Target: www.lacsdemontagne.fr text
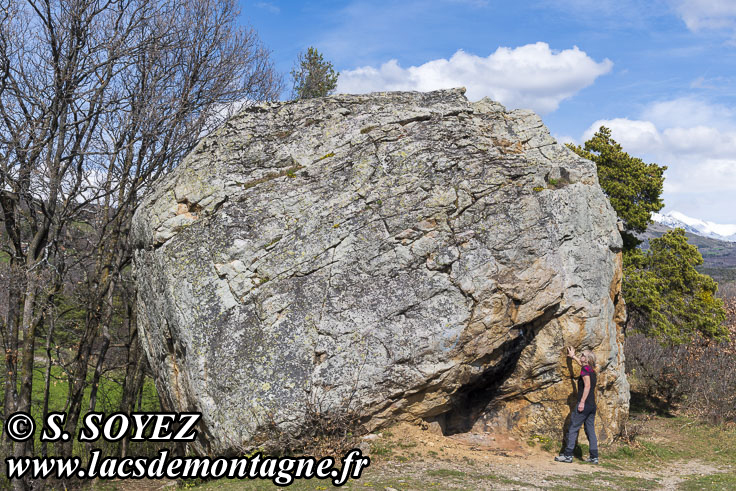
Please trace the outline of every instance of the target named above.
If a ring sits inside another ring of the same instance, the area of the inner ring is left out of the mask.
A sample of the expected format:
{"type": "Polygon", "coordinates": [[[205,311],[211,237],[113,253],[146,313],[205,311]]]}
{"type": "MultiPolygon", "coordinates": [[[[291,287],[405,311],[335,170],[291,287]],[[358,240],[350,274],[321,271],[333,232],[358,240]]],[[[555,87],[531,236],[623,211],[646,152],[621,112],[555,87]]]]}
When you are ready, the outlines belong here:
{"type": "Polygon", "coordinates": [[[354,448],[341,459],[342,465],[338,470],[332,457],[326,457],[318,460],[313,457],[270,457],[257,453],[251,456],[237,458],[171,457],[168,450],[161,450],[156,458],[136,457],[101,457],[101,450],[91,450],[88,466],[83,467],[80,457],[65,458],[57,457],[13,457],[5,459],[9,478],[57,479],[80,478],[89,479],[98,478],[102,479],[219,478],[253,479],[270,480],[278,486],[288,486],[296,479],[330,479],[335,486],[342,486],[349,479],[359,479],[363,469],[370,465],[370,458],[361,454],[360,450],[354,448]]]}
{"type": "MultiPolygon", "coordinates": [[[[228,457],[179,457],[170,455],[170,450],[161,450],[156,457],[123,457],[103,456],[100,450],[95,449],[90,451],[86,467],[80,457],[38,457],[18,456],[5,459],[7,477],[11,479],[72,479],[141,479],[219,478],[272,480],[277,486],[288,486],[296,479],[330,479],[335,486],[342,486],[349,478],[359,479],[363,469],[370,465],[370,458],[362,455],[359,449],[350,450],[341,460],[341,466],[337,469],[335,459],[328,457],[318,460],[313,456],[287,457],[265,456],[259,452],[253,455],[234,458],[228,457]]],[[[90,412],[85,416],[77,438],[80,442],[93,443],[101,439],[112,443],[128,436],[132,441],[193,442],[197,436],[196,424],[201,417],[201,413],[182,413],[160,412],[130,414],[90,412]]],[[[37,425],[30,413],[16,412],[6,419],[3,432],[13,441],[20,442],[33,438],[37,425]]],[[[46,417],[40,436],[40,441],[51,442],[71,440],[71,434],[62,430],[67,414],[53,411],[46,417]]]]}

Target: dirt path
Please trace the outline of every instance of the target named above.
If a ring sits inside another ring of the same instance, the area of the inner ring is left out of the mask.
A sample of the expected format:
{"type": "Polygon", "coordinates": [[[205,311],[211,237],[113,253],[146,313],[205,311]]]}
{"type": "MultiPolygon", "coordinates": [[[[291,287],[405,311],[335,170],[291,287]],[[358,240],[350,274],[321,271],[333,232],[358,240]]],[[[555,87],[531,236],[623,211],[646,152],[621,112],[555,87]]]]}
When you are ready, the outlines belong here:
{"type": "Polygon", "coordinates": [[[670,462],[655,469],[625,469],[602,460],[602,465],[594,466],[577,459],[571,464],[558,463],[553,460],[554,454],[520,441],[509,435],[469,434],[447,437],[431,433],[416,426],[402,425],[371,441],[372,447],[385,457],[375,456],[371,472],[365,476],[368,484],[394,480],[400,485],[394,489],[424,490],[428,487],[438,489],[677,489],[679,484],[692,476],[716,474],[730,470],[696,461],[670,462]],[[406,476],[401,483],[396,476],[406,476]]]}

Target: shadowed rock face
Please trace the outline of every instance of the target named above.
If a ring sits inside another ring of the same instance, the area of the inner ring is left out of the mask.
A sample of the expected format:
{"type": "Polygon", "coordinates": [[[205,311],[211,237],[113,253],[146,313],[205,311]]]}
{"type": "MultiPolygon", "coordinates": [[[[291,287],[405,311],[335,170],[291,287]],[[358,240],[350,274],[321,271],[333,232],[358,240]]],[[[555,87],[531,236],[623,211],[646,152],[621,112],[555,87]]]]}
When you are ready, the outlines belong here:
{"type": "Polygon", "coordinates": [[[507,110],[488,99],[469,104],[461,89],[423,93],[384,93],[262,105],[248,108],[201,142],[177,169],[159,181],[135,214],[133,227],[141,335],[163,399],[171,410],[201,411],[204,431],[195,448],[202,453],[230,454],[247,449],[269,424],[298,433],[305,411],[359,412],[370,429],[399,420],[438,421],[447,434],[480,427],[559,435],[573,387],[564,346],[593,350],[598,358],[598,433],[604,440],[613,436],[627,415],[629,394],[623,366],[620,240],[615,214],[598,185],[594,164],[557,145],[535,113],[507,110]]]}

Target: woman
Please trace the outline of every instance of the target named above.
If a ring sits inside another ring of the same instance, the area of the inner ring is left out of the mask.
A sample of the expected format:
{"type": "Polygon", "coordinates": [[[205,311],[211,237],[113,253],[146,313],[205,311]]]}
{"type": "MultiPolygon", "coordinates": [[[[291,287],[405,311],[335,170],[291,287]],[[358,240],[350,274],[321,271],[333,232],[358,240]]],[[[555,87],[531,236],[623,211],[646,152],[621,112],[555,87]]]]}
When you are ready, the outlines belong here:
{"type": "Polygon", "coordinates": [[[574,448],[580,428],[583,424],[589,443],[591,457],[582,459],[588,463],[598,464],[598,449],[594,426],[596,408],[595,397],[596,376],[595,369],[596,362],[594,354],[588,350],[584,351],[578,358],[573,348],[569,346],[567,356],[573,359],[581,365],[581,372],[578,381],[578,391],[579,397],[577,405],[571,414],[571,420],[564,453],[556,457],[554,461],[571,463],[574,448]]]}

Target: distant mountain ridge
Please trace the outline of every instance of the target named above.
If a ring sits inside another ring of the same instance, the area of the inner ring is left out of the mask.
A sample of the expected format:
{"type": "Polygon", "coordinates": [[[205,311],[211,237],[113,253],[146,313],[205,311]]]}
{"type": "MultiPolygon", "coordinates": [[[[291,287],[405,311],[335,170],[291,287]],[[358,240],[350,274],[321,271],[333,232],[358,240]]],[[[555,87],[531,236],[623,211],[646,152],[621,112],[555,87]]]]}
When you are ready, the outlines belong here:
{"type": "Polygon", "coordinates": [[[682,228],[687,232],[704,237],[730,242],[736,242],[736,224],[719,224],[690,217],[678,211],[674,211],[663,214],[652,213],[652,220],[669,228],[682,228]]]}

